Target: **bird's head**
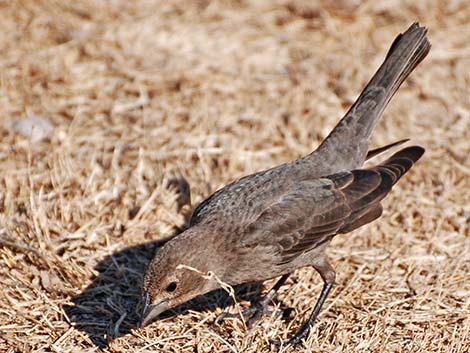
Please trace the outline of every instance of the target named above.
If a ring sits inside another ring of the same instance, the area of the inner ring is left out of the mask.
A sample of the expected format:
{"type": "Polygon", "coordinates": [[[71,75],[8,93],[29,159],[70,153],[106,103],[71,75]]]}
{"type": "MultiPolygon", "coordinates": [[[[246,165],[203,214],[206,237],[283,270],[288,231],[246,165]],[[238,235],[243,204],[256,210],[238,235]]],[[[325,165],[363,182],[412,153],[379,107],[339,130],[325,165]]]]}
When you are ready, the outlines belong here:
{"type": "MultiPolygon", "coordinates": [[[[152,322],[160,313],[184,303],[198,296],[220,287],[215,279],[205,276],[210,269],[210,257],[212,256],[205,251],[201,251],[200,247],[194,245],[194,242],[190,234],[183,233],[167,243],[161,248],[157,252],[149,264],[145,274],[142,294],[143,294],[144,307],[142,317],[141,327],[145,326],[152,322]]],[[[207,250],[206,246],[202,250],[207,250]]]]}

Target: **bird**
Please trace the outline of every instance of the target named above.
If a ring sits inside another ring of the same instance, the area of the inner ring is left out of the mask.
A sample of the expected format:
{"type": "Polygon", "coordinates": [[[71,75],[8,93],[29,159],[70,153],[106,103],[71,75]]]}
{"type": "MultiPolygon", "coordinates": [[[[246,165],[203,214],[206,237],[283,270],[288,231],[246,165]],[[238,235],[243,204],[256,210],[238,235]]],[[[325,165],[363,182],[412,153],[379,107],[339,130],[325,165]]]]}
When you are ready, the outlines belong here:
{"type": "Polygon", "coordinates": [[[310,315],[298,329],[285,340],[273,339],[276,345],[297,345],[307,337],[323,305],[335,282],[336,274],[325,252],[334,236],[350,232],[379,218],[383,210],[381,202],[396,183],[424,153],[424,148],[418,145],[403,148],[384,161],[370,167],[364,167],[364,162],[409,140],[401,140],[371,151],[369,145],[372,133],[387,104],[404,81],[429,52],[431,46],[427,38],[427,29],[414,22],[406,31],[398,35],[392,44],[382,64],[351,107],[317,149],[305,156],[241,178],[221,188],[199,204],[194,210],[188,228],[158,249],[149,263],[143,278],[142,293],[143,307],[141,327],[147,326],[163,312],[213,290],[220,289],[223,284],[231,286],[280,278],[259,302],[244,313],[260,318],[266,311],[266,307],[292,272],[299,268],[311,266],[319,273],[324,283],[318,299],[310,315]]]}

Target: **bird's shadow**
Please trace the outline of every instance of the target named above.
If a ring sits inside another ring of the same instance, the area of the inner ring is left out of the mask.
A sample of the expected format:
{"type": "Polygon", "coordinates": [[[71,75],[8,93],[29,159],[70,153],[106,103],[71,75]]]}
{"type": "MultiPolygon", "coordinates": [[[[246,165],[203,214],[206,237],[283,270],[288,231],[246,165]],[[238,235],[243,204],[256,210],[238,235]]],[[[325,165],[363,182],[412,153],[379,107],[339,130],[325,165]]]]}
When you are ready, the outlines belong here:
{"type": "MultiPolygon", "coordinates": [[[[93,279],[92,283],[81,293],[72,298],[72,304],[64,306],[64,310],[68,318],[76,328],[84,332],[97,347],[104,348],[115,338],[129,333],[134,329],[139,327],[142,308],[141,292],[143,275],[148,263],[153,255],[164,242],[151,242],[127,248],[110,255],[99,262],[95,268],[98,273],[93,279]]],[[[161,318],[172,317],[183,313],[188,310],[203,311],[211,311],[218,307],[223,308],[233,305],[233,299],[224,291],[218,290],[195,299],[181,306],[160,315],[161,318]]],[[[239,300],[255,300],[259,297],[262,288],[261,284],[246,284],[234,287],[236,296],[239,300]]]]}

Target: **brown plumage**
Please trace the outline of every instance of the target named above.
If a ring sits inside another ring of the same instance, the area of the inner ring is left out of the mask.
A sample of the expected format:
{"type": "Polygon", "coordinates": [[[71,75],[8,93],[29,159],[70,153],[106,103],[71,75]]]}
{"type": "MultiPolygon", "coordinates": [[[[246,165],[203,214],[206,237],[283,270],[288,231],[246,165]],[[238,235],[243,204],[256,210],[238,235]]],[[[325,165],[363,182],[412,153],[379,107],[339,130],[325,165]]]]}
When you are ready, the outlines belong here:
{"type": "Polygon", "coordinates": [[[295,344],[306,336],[334,282],[335,273],[325,254],[325,249],[336,234],[347,233],[378,218],[382,213],[381,201],[390,191],[392,187],[424,153],[424,149],[418,146],[404,148],[385,161],[373,167],[362,169],[363,161],[407,141],[403,140],[368,153],[369,140],[374,128],[386,105],[404,80],[429,52],[430,45],[426,38],[426,30],[414,23],[404,34],[399,35],[393,43],[384,62],[355,103],[317,150],[305,157],[240,179],[215,192],[195,209],[188,229],[161,247],[150,263],[144,278],[143,294],[146,304],[142,325],[146,325],[163,311],[183,303],[190,299],[220,287],[218,280],[202,275],[211,271],[223,282],[233,285],[282,277],[262,302],[261,310],[247,311],[258,315],[292,271],[305,266],[313,266],[321,275],[325,284],[319,299],[309,319],[286,343],[295,344]]]}

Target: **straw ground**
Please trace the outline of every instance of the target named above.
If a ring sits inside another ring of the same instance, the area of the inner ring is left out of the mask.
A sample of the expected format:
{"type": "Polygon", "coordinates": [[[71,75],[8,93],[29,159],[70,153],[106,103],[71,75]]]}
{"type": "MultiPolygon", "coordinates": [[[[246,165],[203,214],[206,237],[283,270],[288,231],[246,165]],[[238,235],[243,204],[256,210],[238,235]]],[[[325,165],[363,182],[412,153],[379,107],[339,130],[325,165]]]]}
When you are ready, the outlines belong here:
{"type": "MultiPolygon", "coordinates": [[[[25,0],[0,2],[0,127],[0,352],[154,352],[270,352],[269,337],[285,337],[310,310],[323,284],[313,269],[299,269],[282,289],[275,303],[286,315],[266,318],[250,332],[240,320],[229,319],[217,327],[213,320],[224,308],[232,310],[229,297],[221,291],[168,315],[142,331],[135,328],[140,308],[140,281],[147,262],[158,243],[170,237],[183,224],[187,206],[179,210],[177,193],[170,180],[183,175],[191,185],[193,205],[235,178],[309,153],[337,122],[381,62],[393,38],[416,20],[428,27],[433,50],[392,100],[373,138],[374,147],[408,137],[428,151],[385,201],[383,218],[360,230],[335,238],[328,252],[338,273],[337,284],[307,342],[297,351],[343,352],[470,352],[470,57],[469,1],[244,1],[80,1],[25,0]]],[[[260,287],[241,287],[240,307],[246,306],[260,287]]]]}

